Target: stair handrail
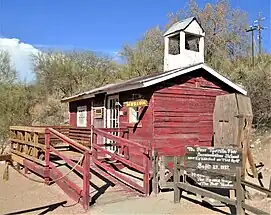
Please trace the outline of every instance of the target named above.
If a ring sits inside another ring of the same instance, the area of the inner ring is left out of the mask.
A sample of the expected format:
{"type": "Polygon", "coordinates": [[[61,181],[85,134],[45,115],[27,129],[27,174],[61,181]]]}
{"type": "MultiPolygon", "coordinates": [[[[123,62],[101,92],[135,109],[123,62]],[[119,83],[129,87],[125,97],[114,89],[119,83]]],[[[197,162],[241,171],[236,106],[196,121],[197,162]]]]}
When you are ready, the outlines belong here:
{"type": "Polygon", "coordinates": [[[114,135],[100,129],[93,127],[92,126],[93,132],[93,133],[97,133],[97,134],[105,137],[112,140],[117,142],[121,142],[121,144],[128,146],[135,146],[145,150],[149,150],[150,148],[150,146],[142,145],[136,142],[130,140],[124,139],[120,137],[114,135]]]}
{"type": "MultiPolygon", "coordinates": [[[[108,152],[105,153],[112,156],[110,157],[113,157],[117,160],[133,168],[142,173],[143,173],[143,185],[142,187],[135,184],[128,179],[124,180],[131,186],[136,189],[142,191],[145,195],[149,195],[150,187],[150,168],[151,150],[151,146],[150,144],[146,145],[142,145],[139,143],[119,137],[102,130],[97,128],[94,128],[94,126],[92,126],[93,134],[97,134],[94,136],[94,140],[92,144],[93,154],[93,159],[95,163],[99,166],[100,166],[104,165],[98,160],[98,150],[103,151],[107,151],[103,149],[100,144],[97,143],[97,137],[100,136],[110,139],[116,142],[117,144],[128,147],[137,147],[140,152],[142,153],[143,157],[143,162],[142,167],[138,168],[139,166],[128,159],[120,157],[116,153],[116,155],[108,151],[108,152]]],[[[111,171],[112,174],[119,178],[123,178],[123,177],[113,170],[109,170],[111,169],[104,166],[103,167],[103,168],[107,168],[107,171],[111,171]]]]}
{"type": "MultiPolygon", "coordinates": [[[[59,132],[52,128],[46,128],[45,131],[45,161],[46,165],[45,166],[44,175],[45,183],[48,183],[50,178],[50,171],[58,171],[56,166],[51,163],[53,162],[50,162],[50,151],[55,152],[53,146],[51,146],[50,141],[50,135],[52,134],[64,142],[82,152],[83,154],[79,160],[72,168],[69,172],[65,174],[61,174],[61,176],[57,179],[60,183],[62,179],[63,179],[75,169],[83,174],[83,187],[80,191],[81,196],[79,200],[80,200],[82,196],[82,201],[81,203],[83,207],[86,211],[89,210],[90,195],[89,192],[90,169],[90,156],[91,152],[90,148],[84,146],[71,139],[65,135],[59,132]],[[83,161],[82,166],[79,171],[79,164],[83,161]]],[[[67,162],[67,160],[63,154],[62,156],[60,152],[57,152],[58,156],[62,159],[67,162]]],[[[78,189],[78,187],[71,181],[70,180],[70,184],[73,188],[78,189]]],[[[69,195],[65,188],[62,188],[64,192],[65,192],[69,195]]],[[[73,162],[70,160],[69,165],[73,162]]]]}

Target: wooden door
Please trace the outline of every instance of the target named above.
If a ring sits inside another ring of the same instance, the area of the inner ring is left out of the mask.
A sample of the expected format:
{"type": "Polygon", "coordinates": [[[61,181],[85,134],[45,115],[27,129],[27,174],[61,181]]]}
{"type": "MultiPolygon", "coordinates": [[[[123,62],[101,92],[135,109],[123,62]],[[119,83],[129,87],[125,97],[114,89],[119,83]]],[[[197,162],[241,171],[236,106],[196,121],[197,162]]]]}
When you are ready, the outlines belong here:
{"type": "MultiPolygon", "coordinates": [[[[119,96],[117,95],[113,95],[115,96],[109,96],[107,102],[107,128],[118,128],[119,126],[119,106],[118,108],[119,96]]],[[[115,142],[109,140],[106,142],[110,145],[106,148],[111,151],[116,151],[116,147],[111,145],[115,142]]],[[[118,132],[112,132],[113,135],[118,135],[118,132]]]]}

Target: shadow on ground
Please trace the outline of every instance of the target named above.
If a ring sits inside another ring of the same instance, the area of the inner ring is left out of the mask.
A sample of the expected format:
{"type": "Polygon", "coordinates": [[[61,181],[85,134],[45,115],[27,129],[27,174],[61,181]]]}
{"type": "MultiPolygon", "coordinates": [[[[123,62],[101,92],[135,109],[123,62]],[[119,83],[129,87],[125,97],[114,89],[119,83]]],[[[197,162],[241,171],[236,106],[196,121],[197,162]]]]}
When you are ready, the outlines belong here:
{"type": "Polygon", "coordinates": [[[40,214],[38,215],[48,214],[46,213],[51,212],[53,211],[59,207],[61,206],[63,207],[67,202],[68,201],[63,201],[61,202],[60,202],[44,206],[28,209],[14,212],[3,214],[6,215],[15,215],[28,213],[36,211],[43,210],[45,210],[37,214],[40,214]]]}

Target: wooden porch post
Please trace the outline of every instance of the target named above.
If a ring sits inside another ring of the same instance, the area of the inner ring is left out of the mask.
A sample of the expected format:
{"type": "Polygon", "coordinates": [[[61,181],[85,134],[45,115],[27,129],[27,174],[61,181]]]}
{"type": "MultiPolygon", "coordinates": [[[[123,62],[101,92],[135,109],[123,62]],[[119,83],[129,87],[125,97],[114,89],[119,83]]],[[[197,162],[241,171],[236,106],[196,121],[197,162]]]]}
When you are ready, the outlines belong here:
{"type": "Polygon", "coordinates": [[[174,171],[173,175],[174,181],[174,203],[178,203],[180,202],[180,198],[181,194],[180,189],[178,186],[178,184],[180,181],[180,173],[178,167],[179,163],[178,165],[178,157],[176,156],[174,156],[174,171]]]}
{"type": "Polygon", "coordinates": [[[93,132],[93,141],[92,146],[93,158],[97,160],[98,158],[98,152],[96,146],[98,143],[98,137],[97,133],[93,132]]]}
{"type": "Polygon", "coordinates": [[[156,196],[159,192],[159,188],[158,183],[159,183],[158,178],[158,154],[156,150],[154,149],[153,148],[152,155],[152,173],[153,171],[152,178],[152,190],[156,196]]]}
{"type": "Polygon", "coordinates": [[[144,154],[143,152],[143,159],[144,175],[143,181],[144,185],[144,191],[147,197],[150,193],[150,158],[149,160],[150,156],[150,151],[148,147],[147,151],[146,149],[144,154]]]}
{"type": "Polygon", "coordinates": [[[245,211],[243,207],[244,202],[245,198],[244,191],[242,184],[241,185],[242,172],[241,168],[238,167],[237,169],[236,180],[236,211],[237,215],[244,215],[245,213],[245,211]]]}
{"type": "Polygon", "coordinates": [[[83,200],[83,207],[86,211],[89,210],[90,200],[89,184],[90,178],[90,155],[88,151],[84,152],[83,172],[83,194],[82,192],[83,200]]]}
{"type": "Polygon", "coordinates": [[[49,167],[50,163],[50,132],[48,128],[46,128],[45,131],[45,162],[44,179],[46,184],[49,185],[50,173],[50,165],[49,167]]]}

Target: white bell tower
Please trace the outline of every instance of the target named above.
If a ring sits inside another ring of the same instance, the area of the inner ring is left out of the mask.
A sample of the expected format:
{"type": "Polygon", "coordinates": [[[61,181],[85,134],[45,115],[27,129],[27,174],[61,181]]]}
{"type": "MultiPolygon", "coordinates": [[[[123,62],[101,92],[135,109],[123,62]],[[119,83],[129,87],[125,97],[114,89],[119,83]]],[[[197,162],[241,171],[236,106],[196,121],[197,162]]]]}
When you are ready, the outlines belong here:
{"type": "Polygon", "coordinates": [[[204,63],[204,38],[205,34],[204,30],[199,23],[195,17],[191,17],[181,21],[174,24],[165,32],[164,37],[165,46],[164,49],[164,71],[174,70],[175,69],[187,67],[200,63],[204,63]]]}

